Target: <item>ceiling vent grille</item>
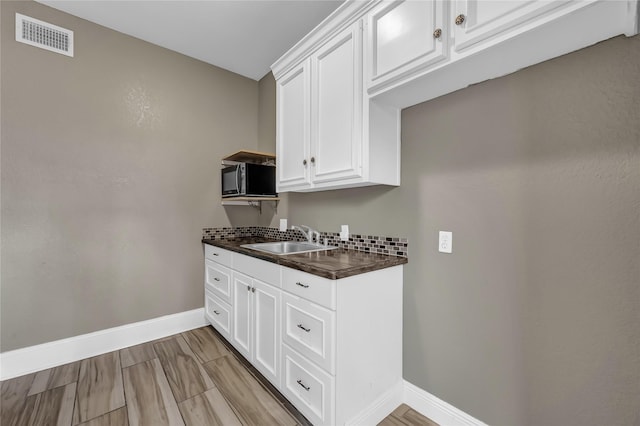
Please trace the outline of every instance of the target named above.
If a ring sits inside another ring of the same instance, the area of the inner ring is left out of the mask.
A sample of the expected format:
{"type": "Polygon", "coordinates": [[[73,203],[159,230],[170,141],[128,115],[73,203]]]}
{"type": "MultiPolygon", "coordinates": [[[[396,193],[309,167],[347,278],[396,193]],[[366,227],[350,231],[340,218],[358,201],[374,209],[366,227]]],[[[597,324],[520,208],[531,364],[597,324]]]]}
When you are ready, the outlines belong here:
{"type": "Polygon", "coordinates": [[[30,17],[16,13],[16,41],[72,57],[74,56],[73,47],[73,31],[62,28],[30,17]]]}

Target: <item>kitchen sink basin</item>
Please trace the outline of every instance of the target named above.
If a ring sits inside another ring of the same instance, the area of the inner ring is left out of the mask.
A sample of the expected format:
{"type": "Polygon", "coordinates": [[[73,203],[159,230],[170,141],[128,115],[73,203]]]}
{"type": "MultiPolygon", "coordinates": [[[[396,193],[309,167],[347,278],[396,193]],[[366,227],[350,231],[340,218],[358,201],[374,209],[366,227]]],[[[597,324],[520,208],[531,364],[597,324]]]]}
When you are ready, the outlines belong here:
{"type": "Polygon", "coordinates": [[[296,241],[281,241],[277,242],[246,244],[240,246],[246,248],[247,248],[273,254],[278,255],[282,255],[313,252],[327,250],[337,249],[339,247],[333,246],[326,246],[321,244],[296,241]]]}

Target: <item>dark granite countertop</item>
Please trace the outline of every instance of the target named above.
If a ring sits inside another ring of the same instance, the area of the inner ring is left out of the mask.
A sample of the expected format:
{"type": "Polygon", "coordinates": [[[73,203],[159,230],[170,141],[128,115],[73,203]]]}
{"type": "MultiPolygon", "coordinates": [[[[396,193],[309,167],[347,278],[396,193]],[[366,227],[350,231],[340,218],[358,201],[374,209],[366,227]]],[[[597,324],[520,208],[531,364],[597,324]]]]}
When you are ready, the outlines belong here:
{"type": "Polygon", "coordinates": [[[215,246],[305,272],[330,279],[339,279],[407,263],[408,258],[352,250],[340,249],[307,253],[280,255],[271,254],[242,247],[240,245],[276,241],[259,237],[219,240],[202,239],[203,243],[215,246]]]}

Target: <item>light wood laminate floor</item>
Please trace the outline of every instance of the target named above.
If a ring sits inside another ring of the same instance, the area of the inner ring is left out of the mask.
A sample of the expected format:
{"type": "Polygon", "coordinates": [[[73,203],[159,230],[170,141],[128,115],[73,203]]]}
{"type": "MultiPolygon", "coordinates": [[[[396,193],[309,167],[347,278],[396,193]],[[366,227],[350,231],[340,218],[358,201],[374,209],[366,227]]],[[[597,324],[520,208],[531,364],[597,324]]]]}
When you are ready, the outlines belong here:
{"type": "MultiPolygon", "coordinates": [[[[5,426],[125,426],[146,425],[150,426],[267,425],[306,425],[310,424],[292,405],[210,327],[203,327],[187,332],[2,382],[0,404],[0,425],[5,426]]],[[[405,405],[401,405],[379,424],[383,426],[410,425],[438,426],[405,405]]]]}

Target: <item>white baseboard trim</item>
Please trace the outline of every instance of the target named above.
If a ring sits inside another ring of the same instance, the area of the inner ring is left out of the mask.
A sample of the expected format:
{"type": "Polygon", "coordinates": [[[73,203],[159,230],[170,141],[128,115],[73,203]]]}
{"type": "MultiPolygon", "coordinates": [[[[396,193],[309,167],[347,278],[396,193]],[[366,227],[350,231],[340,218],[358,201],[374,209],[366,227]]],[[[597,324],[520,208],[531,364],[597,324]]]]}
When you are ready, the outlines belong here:
{"type": "Polygon", "coordinates": [[[204,315],[204,307],[193,310],[179,313],[81,335],[6,352],[0,353],[0,381],[39,371],[146,342],[203,326],[208,324],[204,315]]]}
{"type": "Polygon", "coordinates": [[[406,381],[404,383],[404,394],[403,398],[404,402],[416,411],[443,426],[487,426],[485,423],[475,418],[424,390],[406,381]]]}
{"type": "Polygon", "coordinates": [[[376,425],[403,403],[408,405],[416,411],[443,426],[487,426],[486,424],[424,390],[406,381],[402,381],[398,385],[393,387],[355,417],[346,423],[351,426],[365,426],[376,425]]]}
{"type": "Polygon", "coordinates": [[[368,407],[346,423],[347,425],[354,426],[365,426],[376,425],[403,402],[404,386],[404,382],[400,381],[397,385],[391,388],[377,399],[368,407]]]}

